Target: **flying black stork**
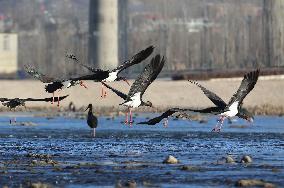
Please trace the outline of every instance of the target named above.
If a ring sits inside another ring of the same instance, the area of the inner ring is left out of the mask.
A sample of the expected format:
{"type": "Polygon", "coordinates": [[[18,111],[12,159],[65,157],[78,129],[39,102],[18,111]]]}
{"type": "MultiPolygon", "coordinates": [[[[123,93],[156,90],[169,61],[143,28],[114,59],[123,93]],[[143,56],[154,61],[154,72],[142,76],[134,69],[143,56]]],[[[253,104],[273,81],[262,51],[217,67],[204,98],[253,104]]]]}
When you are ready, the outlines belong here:
{"type": "Polygon", "coordinates": [[[89,104],[85,111],[89,110],[88,112],[87,119],[87,123],[89,127],[93,129],[92,136],[95,137],[95,129],[96,129],[98,125],[98,121],[96,116],[93,114],[92,109],[92,104],[89,104]]]}
{"type": "MultiPolygon", "coordinates": [[[[136,108],[140,106],[147,106],[152,107],[152,103],[150,101],[144,102],[143,103],[142,97],[144,93],[149,86],[157,77],[161,71],[164,65],[165,61],[165,60],[163,56],[162,59],[160,55],[156,55],[151,61],[144,69],[142,73],[137,77],[133,84],[132,84],[127,96],[121,92],[117,92],[113,90],[116,94],[125,100],[124,102],[119,105],[127,106],[128,110],[126,114],[126,118],[125,123],[128,124],[132,124],[133,123],[132,114],[132,108],[136,108]],[[129,111],[130,121],[128,121],[128,113],[129,111]]],[[[107,86],[104,82],[103,85],[107,86]]]]}
{"type": "MultiPolygon", "coordinates": [[[[42,99],[27,98],[23,99],[17,98],[10,99],[6,98],[0,98],[0,102],[2,102],[2,105],[7,107],[11,110],[13,109],[15,112],[16,107],[22,106],[26,108],[25,102],[50,102],[54,100],[54,98],[40,98],[42,99]]],[[[67,96],[61,96],[55,99],[55,101],[59,100],[60,101],[64,99],[70,95],[65,95],[67,96]]],[[[16,118],[14,118],[14,122],[16,122],[16,118]]],[[[10,125],[12,122],[12,120],[10,120],[10,125]]]]}
{"type": "Polygon", "coordinates": [[[230,100],[227,105],[218,95],[207,89],[198,83],[194,81],[188,80],[192,83],[198,86],[203,92],[216,106],[203,109],[188,109],[188,110],[201,113],[208,113],[218,115],[220,115],[218,122],[214,129],[212,131],[216,132],[220,132],[221,129],[224,121],[227,118],[231,118],[235,116],[246,120],[249,122],[253,122],[254,118],[252,114],[242,107],[243,101],[244,99],[248,94],[254,87],[258,79],[259,73],[259,69],[256,70],[248,73],[244,75],[244,77],[236,93],[232,96],[230,100]]]}
{"type": "MultiPolygon", "coordinates": [[[[71,54],[67,54],[66,57],[71,59],[78,64],[86,68],[92,72],[99,75],[99,77],[97,77],[92,81],[99,82],[103,82],[101,83],[107,82],[111,82],[123,80],[124,81],[129,85],[129,84],[126,78],[118,75],[124,70],[133,65],[140,63],[145,60],[145,59],[151,55],[154,49],[154,46],[150,45],[152,46],[150,46],[134,55],[131,59],[125,61],[120,65],[116,68],[112,70],[107,70],[97,69],[87,65],[79,62],[75,55],[71,54]]],[[[104,86],[102,83],[102,90],[101,97],[104,98],[106,97],[106,91],[104,90],[104,86]]]]}
{"type": "MultiPolygon", "coordinates": [[[[168,119],[170,116],[181,115],[181,113],[184,117],[185,111],[187,111],[187,109],[177,108],[170,108],[159,116],[156,117],[144,122],[140,122],[136,124],[141,124],[154,125],[158,123],[164,119],[166,120],[163,123],[165,128],[166,127],[168,126],[168,119]]],[[[188,117],[187,114],[186,117],[188,117]]]]}
{"type": "MultiPolygon", "coordinates": [[[[87,88],[83,81],[88,79],[88,76],[81,77],[75,78],[65,79],[57,79],[49,77],[43,74],[38,71],[33,67],[29,65],[25,65],[25,69],[27,73],[37,79],[46,84],[45,87],[45,91],[49,93],[53,93],[53,97],[52,104],[55,102],[54,98],[54,94],[57,90],[58,92],[58,99],[59,97],[59,91],[79,84],[85,88],[87,88]]],[[[61,100],[57,100],[58,104],[56,105],[59,106],[59,101],[61,100]]]]}

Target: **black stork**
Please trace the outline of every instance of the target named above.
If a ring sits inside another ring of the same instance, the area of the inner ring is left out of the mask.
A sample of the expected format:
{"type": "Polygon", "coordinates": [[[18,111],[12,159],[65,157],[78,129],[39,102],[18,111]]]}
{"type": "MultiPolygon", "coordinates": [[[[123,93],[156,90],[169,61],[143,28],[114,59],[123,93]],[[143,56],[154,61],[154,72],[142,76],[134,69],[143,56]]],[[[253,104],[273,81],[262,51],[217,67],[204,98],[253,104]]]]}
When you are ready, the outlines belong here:
{"type": "Polygon", "coordinates": [[[93,131],[92,136],[95,137],[95,129],[96,129],[98,125],[98,121],[96,116],[93,114],[92,109],[92,104],[89,104],[85,111],[89,109],[87,117],[87,123],[89,127],[93,129],[93,131]]]}
{"type": "MultiPolygon", "coordinates": [[[[40,98],[42,99],[27,98],[23,99],[17,98],[10,99],[6,98],[0,98],[0,102],[2,102],[2,105],[7,107],[11,110],[15,110],[16,107],[22,106],[26,108],[25,103],[28,102],[50,102],[54,100],[53,98],[40,98]]],[[[56,98],[56,102],[58,100],[60,101],[64,99],[70,95],[65,95],[67,96],[63,96],[56,98]]],[[[16,118],[14,118],[14,122],[16,122],[16,118]]],[[[10,125],[12,123],[11,119],[10,121],[10,125]]]]}
{"type": "Polygon", "coordinates": [[[143,103],[142,97],[144,93],[149,86],[157,77],[161,71],[164,65],[165,61],[164,56],[162,59],[160,55],[156,55],[151,61],[144,69],[142,73],[137,77],[133,84],[132,84],[127,96],[121,92],[116,92],[113,90],[116,94],[125,100],[124,102],[119,105],[127,106],[128,110],[126,114],[126,118],[125,122],[126,124],[130,123],[131,124],[133,123],[132,116],[132,108],[136,108],[140,106],[148,106],[152,107],[152,103],[150,101],[144,102],[143,103]],[[130,121],[128,121],[128,112],[129,110],[130,117],[130,121]]]}
{"type": "MultiPolygon", "coordinates": [[[[57,79],[49,77],[43,74],[38,71],[33,67],[29,65],[25,65],[25,69],[27,73],[37,79],[46,84],[45,87],[45,91],[49,93],[53,93],[53,97],[52,104],[55,102],[54,98],[54,94],[57,90],[58,92],[58,99],[59,97],[59,91],[79,84],[85,88],[87,88],[83,81],[84,80],[82,77],[66,79],[57,79]]],[[[56,105],[59,106],[59,101],[61,100],[57,100],[58,104],[56,105]]]]}
{"type": "MultiPolygon", "coordinates": [[[[131,59],[125,61],[120,65],[116,68],[112,70],[107,70],[97,69],[89,66],[85,64],[80,63],[76,56],[72,54],[67,54],[66,57],[71,59],[78,64],[86,68],[97,75],[100,75],[95,78],[94,77],[93,81],[98,82],[103,82],[101,83],[107,82],[111,82],[123,80],[124,81],[129,85],[129,84],[126,78],[118,75],[124,70],[133,65],[140,63],[145,60],[145,59],[151,55],[154,49],[154,46],[150,45],[152,46],[150,46],[134,55],[131,59]]],[[[102,83],[102,92],[101,97],[106,97],[106,91],[104,91],[104,86],[102,83]]]]}
{"type": "Polygon", "coordinates": [[[140,122],[136,124],[141,124],[154,125],[158,123],[164,119],[166,120],[163,123],[165,128],[166,127],[168,126],[168,118],[171,116],[179,115],[183,114],[184,117],[184,112],[188,110],[187,109],[177,108],[170,108],[159,116],[156,117],[144,122],[140,122]]]}
{"type": "Polygon", "coordinates": [[[256,70],[248,73],[244,75],[244,77],[236,93],[232,96],[230,100],[227,105],[218,95],[207,89],[198,83],[194,81],[188,80],[192,83],[198,86],[203,92],[216,106],[203,109],[189,109],[187,110],[202,113],[208,113],[218,115],[220,115],[218,122],[214,129],[212,131],[216,132],[220,132],[221,129],[224,121],[227,118],[231,118],[235,116],[246,120],[252,123],[254,119],[252,114],[242,107],[243,101],[243,100],[254,87],[258,79],[259,73],[259,69],[256,70]]]}

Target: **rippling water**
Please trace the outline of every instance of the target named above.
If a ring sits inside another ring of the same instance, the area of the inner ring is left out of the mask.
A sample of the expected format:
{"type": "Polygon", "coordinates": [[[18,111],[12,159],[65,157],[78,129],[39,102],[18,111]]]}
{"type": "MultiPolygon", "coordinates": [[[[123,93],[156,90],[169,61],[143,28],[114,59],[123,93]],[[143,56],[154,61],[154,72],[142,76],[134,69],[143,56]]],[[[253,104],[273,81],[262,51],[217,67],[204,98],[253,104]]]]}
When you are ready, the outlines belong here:
{"type": "MultiPolygon", "coordinates": [[[[212,129],[216,123],[216,117],[211,118],[207,123],[201,124],[197,122],[180,120],[170,120],[169,127],[164,128],[162,124],[155,126],[146,126],[136,125],[129,127],[122,124],[123,116],[110,120],[104,117],[99,118],[99,125],[96,139],[90,136],[91,132],[84,120],[60,117],[52,119],[26,116],[19,117],[17,121],[33,121],[38,126],[12,126],[8,124],[9,118],[2,115],[0,119],[0,185],[16,186],[23,185],[29,181],[36,182],[40,181],[59,187],[90,187],[113,186],[120,181],[134,180],[138,186],[179,187],[196,187],[200,186],[215,187],[229,187],[234,185],[238,179],[261,179],[279,185],[284,185],[284,117],[256,117],[253,126],[241,121],[235,122],[231,125],[226,123],[221,133],[211,133],[212,129]],[[31,166],[31,158],[27,157],[27,153],[46,154],[51,155],[53,160],[58,161],[58,165],[39,165],[31,166]],[[222,164],[222,158],[229,154],[238,161],[245,155],[251,155],[254,163],[247,165],[239,163],[233,164],[222,164]],[[174,165],[161,164],[167,155],[174,155],[181,163],[174,165]],[[180,169],[185,165],[195,166],[195,170],[184,171],[180,169]],[[243,129],[235,125],[246,125],[243,129]]],[[[136,118],[136,122],[144,120],[143,115],[136,118]]]]}

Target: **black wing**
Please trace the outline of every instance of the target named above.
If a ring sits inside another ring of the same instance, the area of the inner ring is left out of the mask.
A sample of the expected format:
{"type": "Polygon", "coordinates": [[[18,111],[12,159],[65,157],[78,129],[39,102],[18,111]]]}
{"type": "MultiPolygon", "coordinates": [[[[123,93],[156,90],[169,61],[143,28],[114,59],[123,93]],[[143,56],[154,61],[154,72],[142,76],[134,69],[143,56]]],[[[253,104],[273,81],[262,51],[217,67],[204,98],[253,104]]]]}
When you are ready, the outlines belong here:
{"type": "MultiPolygon", "coordinates": [[[[51,97],[49,98],[36,99],[32,98],[22,99],[20,100],[29,101],[37,101],[52,102],[53,100],[53,98],[51,97]]],[[[63,96],[59,97],[59,101],[63,100],[64,99],[70,95],[65,95],[67,96],[63,96]]],[[[58,97],[55,97],[54,100],[56,103],[58,101],[58,97]]]]}
{"type": "Polygon", "coordinates": [[[259,73],[259,69],[256,70],[248,73],[244,76],[244,77],[239,88],[235,94],[232,97],[229,102],[227,106],[229,107],[230,106],[235,102],[238,101],[240,105],[241,104],[243,100],[246,96],[254,87],[258,79],[259,73]]]}
{"type": "Polygon", "coordinates": [[[80,76],[80,77],[73,78],[69,78],[69,80],[75,81],[82,80],[91,80],[96,82],[100,82],[106,78],[107,78],[109,74],[108,75],[108,71],[99,70],[99,71],[92,73],[94,74],[80,76]]]}
{"type": "Polygon", "coordinates": [[[33,67],[29,65],[25,65],[24,68],[25,66],[25,71],[30,75],[36,79],[37,79],[44,83],[49,83],[55,81],[56,81],[56,79],[49,77],[43,74],[38,71],[33,67]]]}
{"type": "Polygon", "coordinates": [[[97,128],[98,124],[98,120],[97,117],[92,114],[90,116],[88,113],[87,122],[88,126],[91,128],[97,128]]]}
{"type": "Polygon", "coordinates": [[[0,102],[10,101],[12,99],[4,98],[0,98],[0,102]]]}
{"type": "Polygon", "coordinates": [[[104,86],[111,90],[118,96],[125,100],[127,99],[127,95],[116,89],[110,86],[103,82],[101,82],[104,86]]]}
{"type": "Polygon", "coordinates": [[[126,61],[122,64],[110,72],[114,72],[118,70],[118,73],[133,65],[137,64],[141,62],[151,55],[154,49],[154,45],[153,47],[152,45],[147,48],[139,52],[135,55],[129,60],[126,61]]]}
{"type": "Polygon", "coordinates": [[[80,62],[75,55],[71,54],[66,54],[66,57],[71,59],[75,61],[72,62],[78,63],[77,64],[86,68],[90,71],[95,73],[98,72],[102,71],[104,70],[94,68],[88,65],[81,63],[80,62]]]}
{"type": "Polygon", "coordinates": [[[161,59],[160,55],[156,55],[151,61],[144,69],[142,73],[140,74],[132,85],[130,89],[128,94],[128,98],[130,98],[136,93],[141,92],[141,98],[145,91],[152,82],[156,79],[158,75],[161,71],[164,65],[165,61],[164,57],[161,59]]]}
{"type": "Polygon", "coordinates": [[[224,110],[223,108],[217,107],[207,107],[209,108],[201,109],[186,109],[186,111],[190,111],[195,112],[209,114],[219,114],[223,112],[224,110]]]}
{"type": "Polygon", "coordinates": [[[190,82],[194,84],[199,87],[208,98],[217,106],[221,108],[225,108],[227,105],[220,97],[211,91],[207,89],[197,82],[196,81],[188,80],[190,82]]]}
{"type": "Polygon", "coordinates": [[[181,112],[182,111],[183,113],[184,109],[174,108],[172,108],[168,110],[159,116],[149,120],[149,121],[144,122],[140,122],[136,124],[143,124],[154,125],[158,123],[165,118],[167,118],[173,114],[177,112],[181,112]]]}

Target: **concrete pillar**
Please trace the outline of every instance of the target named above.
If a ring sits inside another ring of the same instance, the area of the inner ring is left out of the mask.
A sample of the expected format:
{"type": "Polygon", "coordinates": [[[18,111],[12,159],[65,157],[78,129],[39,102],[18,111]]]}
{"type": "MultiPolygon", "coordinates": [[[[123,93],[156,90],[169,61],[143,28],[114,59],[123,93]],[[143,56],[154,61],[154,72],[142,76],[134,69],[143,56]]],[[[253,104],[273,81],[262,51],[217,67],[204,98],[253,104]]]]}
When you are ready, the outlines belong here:
{"type": "Polygon", "coordinates": [[[89,63],[94,65],[95,67],[103,69],[108,69],[116,67],[118,64],[118,0],[90,0],[89,26],[89,32],[90,36],[89,45],[89,63]]]}

